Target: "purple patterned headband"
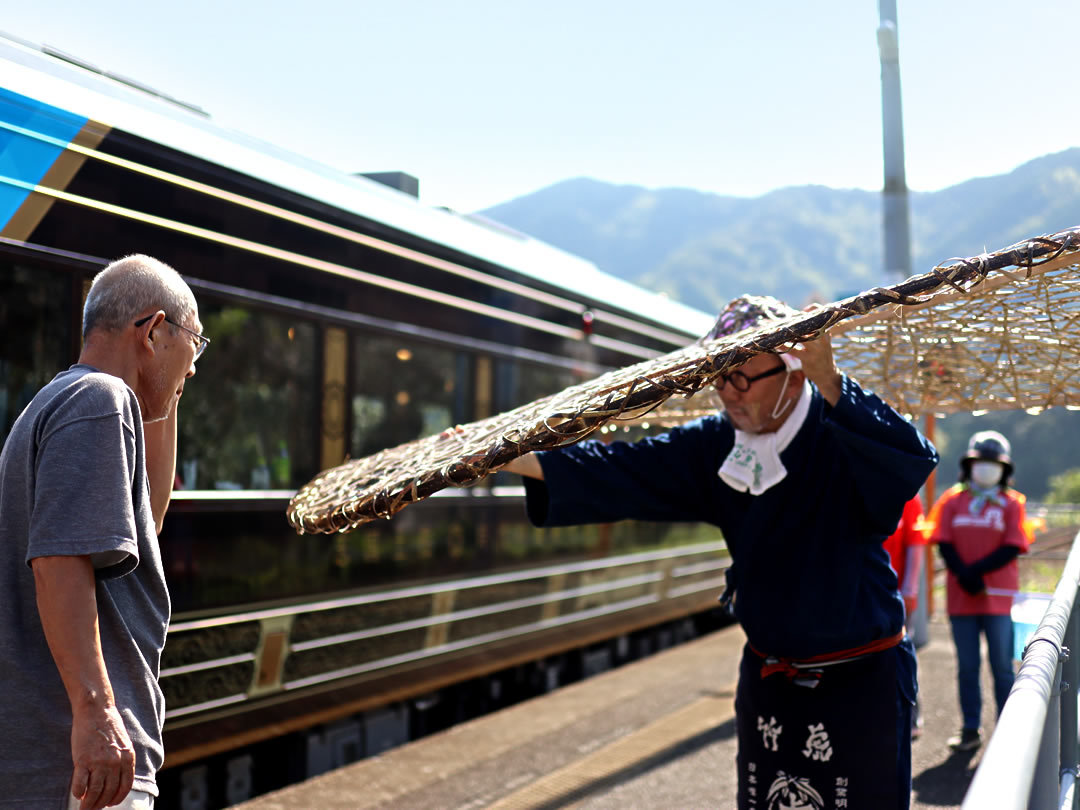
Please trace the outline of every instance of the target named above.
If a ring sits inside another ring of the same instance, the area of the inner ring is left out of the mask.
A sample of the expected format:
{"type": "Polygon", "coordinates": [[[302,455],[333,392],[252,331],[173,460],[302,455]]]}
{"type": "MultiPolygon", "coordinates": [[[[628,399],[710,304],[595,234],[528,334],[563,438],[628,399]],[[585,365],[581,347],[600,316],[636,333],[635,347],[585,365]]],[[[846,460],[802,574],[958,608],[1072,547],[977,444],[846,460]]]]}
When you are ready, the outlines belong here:
{"type": "MultiPolygon", "coordinates": [[[[729,336],[761,325],[763,321],[784,319],[800,313],[775,297],[743,295],[731,301],[717,319],[714,325],[700,341],[704,342],[729,336]]],[[[791,371],[801,368],[801,361],[789,353],[779,355],[791,371]]]]}

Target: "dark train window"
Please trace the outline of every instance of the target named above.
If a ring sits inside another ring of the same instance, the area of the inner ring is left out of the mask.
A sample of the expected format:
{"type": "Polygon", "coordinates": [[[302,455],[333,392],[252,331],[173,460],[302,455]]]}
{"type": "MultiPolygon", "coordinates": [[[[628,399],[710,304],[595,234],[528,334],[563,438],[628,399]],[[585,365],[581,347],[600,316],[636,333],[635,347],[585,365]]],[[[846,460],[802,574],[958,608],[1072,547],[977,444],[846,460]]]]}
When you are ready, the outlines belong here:
{"type": "Polygon", "coordinates": [[[496,361],[495,384],[495,412],[507,411],[548,395],[553,394],[582,381],[568,368],[541,365],[513,360],[501,359],[496,361]]]}
{"type": "Polygon", "coordinates": [[[39,389],[75,360],[70,356],[72,320],[70,276],[53,271],[0,261],[0,445],[5,440],[15,420],[39,389]]]}
{"type": "Polygon", "coordinates": [[[177,471],[179,489],[262,489],[295,488],[312,478],[318,467],[315,437],[318,424],[319,368],[315,325],[294,318],[235,305],[222,305],[200,300],[200,319],[212,344],[197,363],[197,375],[186,384],[180,405],[177,471]]]}
{"type": "Polygon", "coordinates": [[[356,335],[352,345],[352,430],[349,449],[353,457],[364,457],[380,450],[441,431],[455,424],[470,421],[472,410],[472,361],[468,354],[403,338],[365,335],[356,335]]]}

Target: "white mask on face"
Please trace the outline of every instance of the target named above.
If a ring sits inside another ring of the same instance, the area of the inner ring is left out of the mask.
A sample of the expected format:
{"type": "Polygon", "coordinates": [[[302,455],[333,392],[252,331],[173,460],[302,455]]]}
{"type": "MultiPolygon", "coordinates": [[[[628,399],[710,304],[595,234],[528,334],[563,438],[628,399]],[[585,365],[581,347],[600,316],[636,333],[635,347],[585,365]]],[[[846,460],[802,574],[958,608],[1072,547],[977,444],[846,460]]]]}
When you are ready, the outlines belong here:
{"type": "Polygon", "coordinates": [[[1001,483],[1003,476],[1004,468],[999,462],[991,461],[974,461],[971,465],[970,476],[972,483],[977,487],[983,489],[988,489],[1001,483]]]}

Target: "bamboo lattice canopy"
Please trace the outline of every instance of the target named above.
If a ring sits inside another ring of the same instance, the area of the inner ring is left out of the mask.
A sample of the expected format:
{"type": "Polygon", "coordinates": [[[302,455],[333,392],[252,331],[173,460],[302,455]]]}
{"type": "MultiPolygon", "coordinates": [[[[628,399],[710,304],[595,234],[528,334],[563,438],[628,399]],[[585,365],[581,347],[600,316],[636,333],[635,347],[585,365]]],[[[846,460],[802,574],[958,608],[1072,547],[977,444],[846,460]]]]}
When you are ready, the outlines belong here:
{"type": "Polygon", "coordinates": [[[464,426],[464,432],[448,437],[430,436],[324,471],[298,492],[288,507],[289,522],[300,532],[338,532],[387,516],[445,487],[472,484],[524,453],[575,443],[610,423],[644,420],[673,424],[694,416],[700,408],[692,395],[711,388],[713,381],[763,352],[780,352],[829,332],[840,369],[908,415],[1015,408],[1037,411],[1052,406],[1080,407],[1080,228],[1074,228],[971,258],[948,260],[922,275],[728,336],[699,343],[607,374],[505,413],[464,426]]]}

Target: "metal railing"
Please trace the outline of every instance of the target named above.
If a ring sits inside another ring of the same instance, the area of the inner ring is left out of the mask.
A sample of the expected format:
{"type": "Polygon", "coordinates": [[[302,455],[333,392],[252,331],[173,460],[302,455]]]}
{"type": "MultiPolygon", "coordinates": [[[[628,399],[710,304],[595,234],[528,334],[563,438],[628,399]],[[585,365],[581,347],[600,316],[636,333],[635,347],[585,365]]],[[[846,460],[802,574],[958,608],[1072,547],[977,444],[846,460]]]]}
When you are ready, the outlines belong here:
{"type": "Polygon", "coordinates": [[[1076,612],[1080,605],[1077,595],[1080,586],[1080,533],[1076,534],[1060,582],[1040,624],[1025,649],[1017,677],[962,805],[962,810],[1080,810],[1080,792],[1077,788],[1077,769],[1080,758],[1077,717],[1077,688],[1080,683],[1080,623],[1076,612]]]}
{"type": "Polygon", "coordinates": [[[565,626],[571,633],[597,619],[684,598],[704,608],[715,605],[712,595],[724,588],[724,571],[730,562],[724,543],[713,541],[584,560],[543,565],[460,578],[173,622],[170,626],[160,677],[169,702],[166,722],[185,721],[217,710],[241,710],[268,695],[329,684],[484,647],[565,626]],[[317,618],[358,609],[368,610],[375,619],[361,623],[353,616],[322,621],[317,618]],[[290,672],[289,661],[307,656],[310,663],[290,672]],[[307,629],[298,634],[297,625],[304,621],[307,629]]]}

